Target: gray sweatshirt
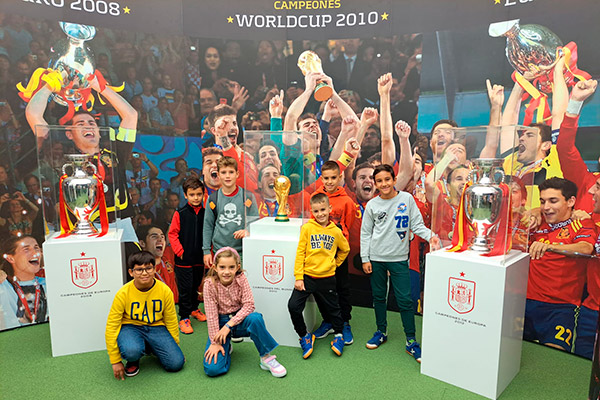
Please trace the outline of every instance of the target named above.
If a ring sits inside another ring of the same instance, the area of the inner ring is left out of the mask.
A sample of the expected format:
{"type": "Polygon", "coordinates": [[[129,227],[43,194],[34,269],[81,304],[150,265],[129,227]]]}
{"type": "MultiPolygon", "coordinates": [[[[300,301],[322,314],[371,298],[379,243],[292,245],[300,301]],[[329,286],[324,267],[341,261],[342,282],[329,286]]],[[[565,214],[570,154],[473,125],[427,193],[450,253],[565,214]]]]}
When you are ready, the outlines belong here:
{"type": "Polygon", "coordinates": [[[404,261],[408,259],[410,242],[410,231],[424,239],[429,241],[433,235],[432,231],[425,226],[419,210],[412,196],[405,192],[399,192],[394,198],[390,199],[373,198],[368,202],[363,215],[361,230],[360,250],[363,263],[372,261],[391,262],[404,261]]]}
{"type": "Polygon", "coordinates": [[[233,234],[235,231],[246,229],[246,212],[250,223],[253,218],[249,216],[257,216],[258,212],[255,198],[252,193],[246,191],[238,187],[238,192],[233,196],[227,196],[223,194],[222,189],[218,189],[216,206],[209,199],[204,216],[203,237],[203,254],[210,254],[211,244],[215,252],[220,248],[228,246],[234,248],[241,254],[242,250],[242,239],[234,239],[233,234]],[[250,201],[251,205],[245,205],[246,200],[250,201]]]}

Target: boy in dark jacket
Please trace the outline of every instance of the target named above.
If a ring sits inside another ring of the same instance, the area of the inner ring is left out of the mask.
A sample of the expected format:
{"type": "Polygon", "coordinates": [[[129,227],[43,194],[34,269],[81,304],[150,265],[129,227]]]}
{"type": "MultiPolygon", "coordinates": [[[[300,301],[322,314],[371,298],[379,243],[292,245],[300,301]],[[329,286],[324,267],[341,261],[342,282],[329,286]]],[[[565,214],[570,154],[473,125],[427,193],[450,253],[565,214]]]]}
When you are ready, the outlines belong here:
{"type": "Polygon", "coordinates": [[[185,334],[192,334],[193,330],[189,317],[191,315],[200,321],[206,321],[206,315],[199,310],[198,289],[201,284],[204,270],[202,246],[203,225],[205,209],[203,208],[204,186],[197,177],[187,177],[182,185],[183,193],[188,203],[175,212],[170,226],[168,235],[170,243],[175,254],[175,272],[179,294],[179,314],[180,318],[179,327],[180,331],[185,334]]]}

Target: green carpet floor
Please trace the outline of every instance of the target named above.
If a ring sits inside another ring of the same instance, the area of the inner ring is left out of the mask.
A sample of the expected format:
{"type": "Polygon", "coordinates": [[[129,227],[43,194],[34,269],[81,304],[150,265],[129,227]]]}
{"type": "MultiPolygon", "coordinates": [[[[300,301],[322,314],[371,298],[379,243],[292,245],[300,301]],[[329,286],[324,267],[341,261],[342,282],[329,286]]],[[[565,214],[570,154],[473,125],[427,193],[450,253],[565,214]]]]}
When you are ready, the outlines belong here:
{"type": "MultiPolygon", "coordinates": [[[[164,372],[154,357],[142,358],[140,375],[121,381],[115,380],[105,351],[52,358],[48,324],[0,333],[0,399],[171,399],[175,398],[192,399],[212,397],[231,399],[459,399],[481,399],[482,397],[420,374],[419,364],[404,352],[400,318],[397,313],[390,313],[389,341],[377,350],[367,350],[364,345],[374,330],[373,310],[355,307],[353,313],[354,344],[345,348],[342,358],[335,356],[329,347],[330,338],[318,340],[312,356],[304,361],[298,348],[279,347],[274,352],[289,371],[287,377],[278,380],[259,368],[257,349],[250,343],[234,344],[231,370],[224,376],[210,379],[203,374],[202,354],[205,347],[207,334],[205,324],[194,320],[195,334],[183,336],[181,343],[187,361],[183,371],[173,374],[164,372]]],[[[521,371],[502,395],[500,399],[586,399],[591,368],[590,361],[531,343],[524,343],[521,371]]],[[[468,342],[451,344],[468,347],[468,342]]],[[[417,317],[417,329],[421,326],[421,318],[417,317]]]]}

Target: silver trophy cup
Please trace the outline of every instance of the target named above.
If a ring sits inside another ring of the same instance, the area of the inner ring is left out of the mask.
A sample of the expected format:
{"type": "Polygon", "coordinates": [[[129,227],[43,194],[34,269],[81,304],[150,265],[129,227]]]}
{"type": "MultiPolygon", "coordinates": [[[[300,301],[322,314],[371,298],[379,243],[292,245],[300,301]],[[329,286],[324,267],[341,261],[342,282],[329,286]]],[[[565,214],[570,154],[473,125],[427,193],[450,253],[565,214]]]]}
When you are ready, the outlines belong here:
{"type": "MultiPolygon", "coordinates": [[[[514,20],[494,23],[489,26],[489,34],[493,37],[505,36],[507,38],[506,47],[506,56],[509,62],[514,69],[522,74],[529,72],[533,78],[552,73],[552,69],[557,59],[556,49],[563,46],[561,39],[546,27],[534,24],[519,25],[519,20],[514,20]]],[[[547,93],[551,92],[551,88],[550,83],[545,83],[546,87],[540,87],[540,89],[547,93]]]]}
{"type": "Polygon", "coordinates": [[[504,174],[502,167],[504,160],[500,159],[477,159],[473,161],[474,168],[471,172],[471,178],[474,183],[465,190],[465,212],[467,219],[475,231],[475,236],[469,247],[471,250],[482,253],[487,253],[491,251],[489,235],[497,229],[497,224],[500,214],[503,198],[503,193],[497,182],[502,182],[504,178],[504,174]],[[500,180],[495,179],[497,175],[500,175],[500,180]]]}
{"type": "Polygon", "coordinates": [[[91,216],[98,206],[98,198],[97,189],[98,179],[92,175],[98,172],[96,166],[91,162],[92,156],[85,154],[72,154],[63,156],[67,162],[62,167],[63,174],[68,175],[62,182],[62,191],[63,199],[69,211],[76,217],[77,221],[76,225],[71,233],[77,235],[89,235],[97,232],[89,220],[91,216]],[[68,166],[72,169],[72,173],[67,173],[68,166]],[[93,174],[89,170],[93,170],[93,174]]]}
{"type": "MultiPolygon", "coordinates": [[[[51,52],[51,56],[50,67],[62,73],[63,77],[63,81],[64,97],[76,106],[80,106],[85,100],[79,91],[90,86],[86,76],[95,73],[95,63],[93,53],[84,42],[91,39],[96,35],[96,28],[92,26],[63,22],[59,22],[62,29],[69,38],[61,40],[52,47],[51,52]]],[[[67,106],[67,102],[62,97],[54,95],[54,100],[63,106],[67,106]]]]}

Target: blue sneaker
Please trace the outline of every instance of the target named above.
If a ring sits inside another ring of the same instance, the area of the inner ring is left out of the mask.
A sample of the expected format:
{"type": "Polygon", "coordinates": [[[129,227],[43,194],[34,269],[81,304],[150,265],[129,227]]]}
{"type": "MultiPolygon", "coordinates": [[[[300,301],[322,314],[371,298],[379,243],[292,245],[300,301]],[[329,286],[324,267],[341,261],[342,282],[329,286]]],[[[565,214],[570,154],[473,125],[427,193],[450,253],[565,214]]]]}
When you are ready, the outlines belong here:
{"type": "Polygon", "coordinates": [[[382,332],[378,330],[374,334],[372,338],[366,343],[366,347],[369,349],[375,349],[379,347],[379,346],[387,341],[387,335],[382,332]]]}
{"type": "Polygon", "coordinates": [[[344,322],[343,330],[342,332],[345,346],[346,345],[351,345],[353,342],[353,335],[351,329],[351,327],[348,322],[344,322]]]}
{"type": "Polygon", "coordinates": [[[315,335],[311,333],[307,333],[306,335],[299,339],[300,345],[302,349],[303,354],[303,358],[306,359],[311,355],[313,351],[313,347],[315,339],[315,335]]]}
{"type": "Polygon", "coordinates": [[[408,339],[406,343],[406,352],[414,357],[417,362],[421,364],[421,348],[419,343],[414,339],[408,339]]]}
{"type": "Polygon", "coordinates": [[[341,356],[343,352],[344,344],[343,334],[336,334],[333,341],[331,343],[331,348],[334,353],[339,356],[341,356]]]}
{"type": "Polygon", "coordinates": [[[334,332],[333,328],[331,323],[323,321],[321,324],[313,333],[315,336],[315,338],[321,339],[334,332]]]}

